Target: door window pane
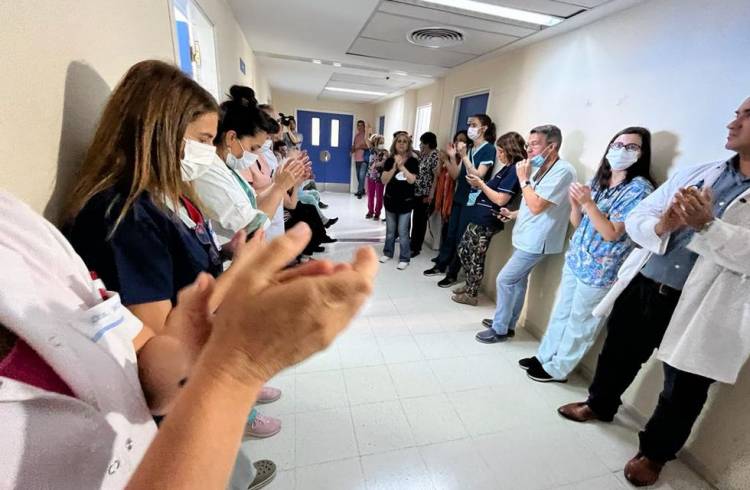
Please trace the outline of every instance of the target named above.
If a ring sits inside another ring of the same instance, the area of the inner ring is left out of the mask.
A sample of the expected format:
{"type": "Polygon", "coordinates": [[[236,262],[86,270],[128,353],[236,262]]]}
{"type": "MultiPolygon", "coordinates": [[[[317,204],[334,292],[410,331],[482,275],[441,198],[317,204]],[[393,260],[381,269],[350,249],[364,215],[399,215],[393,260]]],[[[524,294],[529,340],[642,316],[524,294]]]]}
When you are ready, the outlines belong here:
{"type": "Polygon", "coordinates": [[[312,120],[312,146],[320,146],[320,119],[315,116],[312,120]]]}
{"type": "Polygon", "coordinates": [[[336,149],[339,145],[339,119],[332,119],[331,124],[331,141],[330,146],[336,149]]]}
{"type": "Polygon", "coordinates": [[[419,139],[423,133],[429,131],[431,115],[431,103],[423,106],[419,106],[416,111],[416,117],[414,135],[414,145],[418,148],[419,143],[419,139]]]}

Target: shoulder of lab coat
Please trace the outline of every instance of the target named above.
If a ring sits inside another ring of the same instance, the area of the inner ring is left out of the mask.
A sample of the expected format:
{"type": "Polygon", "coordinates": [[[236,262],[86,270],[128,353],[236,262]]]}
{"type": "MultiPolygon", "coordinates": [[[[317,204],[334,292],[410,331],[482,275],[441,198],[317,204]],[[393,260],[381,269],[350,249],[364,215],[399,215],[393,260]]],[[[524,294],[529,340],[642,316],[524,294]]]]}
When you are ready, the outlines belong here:
{"type": "Polygon", "coordinates": [[[243,229],[251,223],[261,211],[254,207],[247,195],[229,169],[220,165],[213,165],[210,170],[194,181],[194,186],[204,207],[204,211],[209,218],[218,223],[224,228],[233,232],[243,229]]]}
{"type": "Polygon", "coordinates": [[[655,233],[654,229],[664,211],[668,208],[675,194],[680,188],[696,184],[701,181],[707,186],[711,186],[726,165],[726,161],[721,161],[684,168],[678,171],[635,207],[625,220],[626,231],[634,242],[653,253],[661,255],[665,253],[670,236],[660,237],[655,233]]]}

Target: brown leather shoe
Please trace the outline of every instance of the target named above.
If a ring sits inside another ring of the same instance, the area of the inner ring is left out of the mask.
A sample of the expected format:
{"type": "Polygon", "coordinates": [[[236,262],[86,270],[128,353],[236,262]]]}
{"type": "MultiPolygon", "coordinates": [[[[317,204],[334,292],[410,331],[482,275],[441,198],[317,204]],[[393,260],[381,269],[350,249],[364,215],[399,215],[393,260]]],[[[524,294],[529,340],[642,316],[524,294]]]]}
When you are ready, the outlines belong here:
{"type": "Polygon", "coordinates": [[[558,413],[565,418],[577,422],[584,422],[592,420],[598,420],[597,416],[586,402],[577,402],[564,405],[558,408],[558,413]]]}
{"type": "Polygon", "coordinates": [[[639,453],[628,462],[624,469],[624,474],[627,480],[633,485],[637,487],[649,486],[655,484],[659,477],[664,464],[652,460],[639,453]]]}

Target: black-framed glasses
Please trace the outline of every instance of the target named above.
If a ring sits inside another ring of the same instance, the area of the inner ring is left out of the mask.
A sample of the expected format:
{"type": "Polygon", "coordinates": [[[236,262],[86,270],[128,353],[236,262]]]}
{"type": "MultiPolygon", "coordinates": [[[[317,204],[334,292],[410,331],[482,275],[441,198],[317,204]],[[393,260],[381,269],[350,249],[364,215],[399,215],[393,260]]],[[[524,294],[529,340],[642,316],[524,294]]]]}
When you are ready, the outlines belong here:
{"type": "Polygon", "coordinates": [[[633,143],[628,144],[624,144],[620,142],[614,142],[610,145],[610,149],[619,150],[623,149],[623,148],[629,151],[641,151],[642,148],[641,145],[633,143]]]}

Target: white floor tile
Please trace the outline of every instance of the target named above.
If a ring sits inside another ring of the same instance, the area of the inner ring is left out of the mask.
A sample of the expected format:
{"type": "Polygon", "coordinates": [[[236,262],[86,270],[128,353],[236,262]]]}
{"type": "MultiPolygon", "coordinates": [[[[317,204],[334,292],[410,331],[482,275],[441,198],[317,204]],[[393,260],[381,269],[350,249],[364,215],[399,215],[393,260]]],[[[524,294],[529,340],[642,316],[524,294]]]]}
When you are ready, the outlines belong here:
{"type": "Polygon", "coordinates": [[[344,370],[344,376],[350,404],[353,405],[363,404],[397,399],[397,394],[395,388],[391,379],[391,375],[385,366],[373,366],[371,367],[353,368],[344,370]]]}
{"type": "Polygon", "coordinates": [[[362,472],[359,458],[350,459],[297,468],[295,476],[301,490],[366,490],[366,485],[362,472]]]}
{"type": "Polygon", "coordinates": [[[298,466],[305,466],[330,461],[358,457],[358,452],[351,420],[351,414],[349,408],[339,408],[325,411],[304,413],[295,415],[295,451],[297,456],[296,461],[298,466]]]}
{"type": "Polygon", "coordinates": [[[412,446],[415,444],[409,424],[398,401],[387,401],[378,403],[352,406],[351,408],[359,451],[361,455],[385,452],[412,446]]]}
{"type": "Polygon", "coordinates": [[[453,343],[450,334],[444,332],[439,333],[423,334],[414,335],[414,338],[420,349],[426,359],[436,359],[453,358],[462,356],[461,351],[453,343]]]}
{"type": "Polygon", "coordinates": [[[423,355],[412,335],[402,335],[396,336],[381,337],[377,339],[381,351],[385,362],[389,364],[416,361],[425,359],[423,355]]]}
{"type": "Polygon", "coordinates": [[[416,444],[422,445],[454,440],[464,438],[468,435],[464,426],[445,394],[440,394],[424,397],[403,399],[401,402],[412,432],[416,444]]]}
{"type": "MultiPolygon", "coordinates": [[[[573,424],[558,416],[555,409],[563,403],[585,399],[587,383],[575,374],[566,385],[533,383],[517,365],[518,359],[535,355],[539,342],[521,327],[511,341],[494,345],[481,344],[473,340],[483,318],[491,318],[495,310],[491,299],[482,297],[478,308],[455,304],[450,299],[450,290],[435,286],[440,277],[422,276],[436,252],[425,249],[406,271],[396,271],[394,262],[380,268],[372,298],[329,350],[276,377],[269,384],[285,391],[281,401],[260,408],[262,412],[283,419],[283,431],[273,438],[249,443],[259,458],[271,458],[281,470],[270,490],[367,489],[418,490],[422,489],[511,490],[620,490],[627,487],[621,469],[636,450],[639,425],[621,415],[611,424],[573,424]]],[[[385,229],[382,223],[364,222],[365,202],[345,194],[323,193],[331,215],[342,219],[330,232],[339,238],[382,239],[385,229]]],[[[711,488],[678,460],[667,465],[656,489],[667,490],[707,489],[711,488]]],[[[327,255],[334,260],[349,260],[360,243],[343,241],[329,246],[327,255]]]]}
{"type": "Polygon", "coordinates": [[[432,490],[436,488],[432,484],[429,474],[415,447],[402,450],[362,457],[362,463],[368,490],[432,490]]]}
{"type": "Polygon", "coordinates": [[[375,337],[355,339],[350,338],[342,341],[338,345],[342,367],[347,368],[380,365],[384,364],[384,360],[377,341],[375,337]]]}
{"type": "Polygon", "coordinates": [[[345,381],[341,370],[329,371],[298,374],[296,377],[296,393],[297,397],[295,411],[299,413],[326,409],[347,406],[349,403],[347,396],[345,381]]]}
{"type": "Polygon", "coordinates": [[[472,441],[467,439],[419,447],[419,451],[426,465],[436,489],[445,490],[462,490],[466,489],[479,490],[493,490],[498,487],[494,476],[479,454],[472,441]]]}
{"type": "Polygon", "coordinates": [[[416,397],[437,394],[442,392],[442,388],[432,371],[427,361],[414,362],[388,365],[394,385],[399,397],[404,398],[416,397]]]}
{"type": "Polygon", "coordinates": [[[584,481],[574,483],[558,487],[554,490],[625,490],[626,488],[617,478],[614,474],[607,475],[584,481]]]}

